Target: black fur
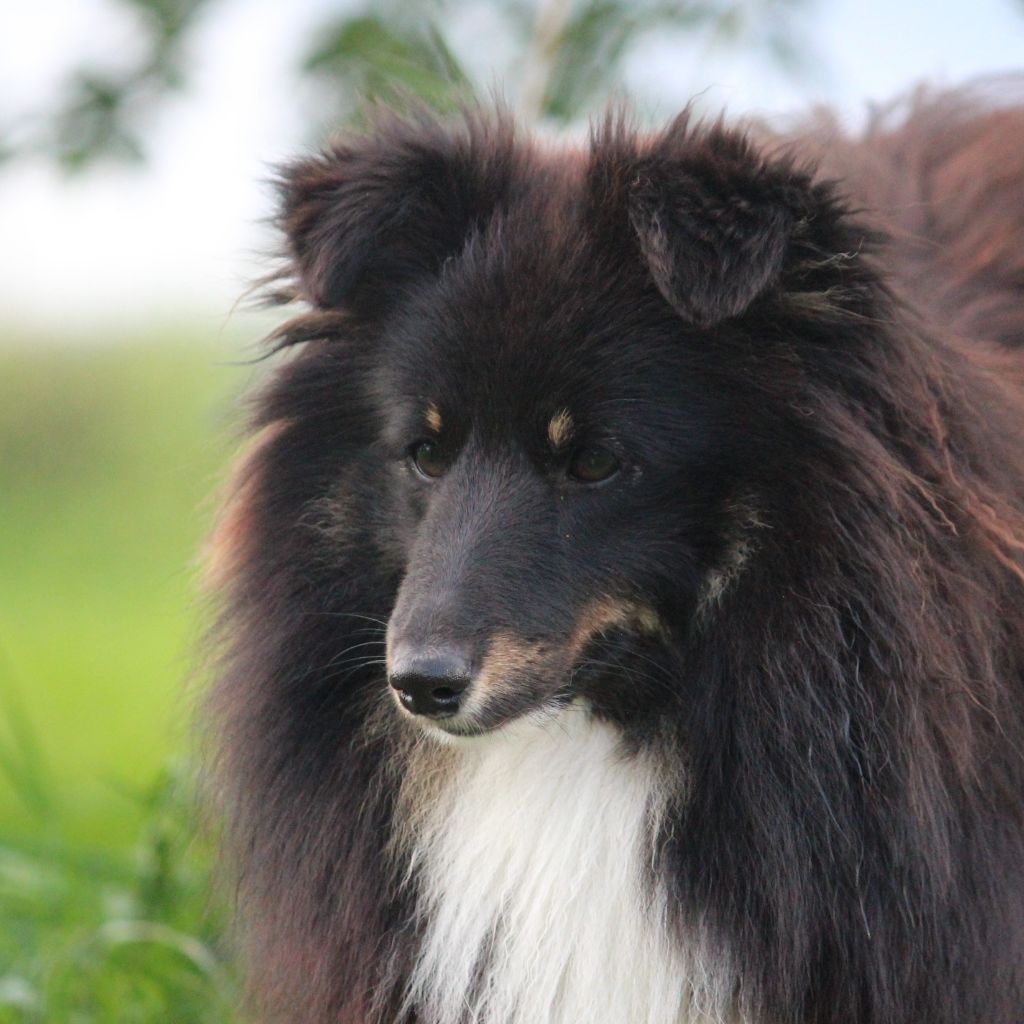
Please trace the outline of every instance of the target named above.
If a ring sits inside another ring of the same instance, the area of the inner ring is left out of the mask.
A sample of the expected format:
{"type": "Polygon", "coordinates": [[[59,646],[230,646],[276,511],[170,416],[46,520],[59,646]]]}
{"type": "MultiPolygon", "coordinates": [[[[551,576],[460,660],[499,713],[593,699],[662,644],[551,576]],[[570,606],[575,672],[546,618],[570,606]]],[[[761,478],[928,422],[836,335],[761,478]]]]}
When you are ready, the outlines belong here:
{"type": "MultiPolygon", "coordinates": [[[[390,117],[285,172],[282,219],[297,293],[314,308],[275,337],[290,353],[257,400],[253,429],[266,428],[244,459],[212,550],[225,599],[219,677],[210,701],[222,798],[240,876],[252,989],[266,1019],[319,1024],[391,1024],[416,947],[415,896],[388,844],[408,725],[385,701],[384,628],[463,642],[479,653],[497,633],[528,638],[537,656],[479,722],[489,729],[539,704],[582,695],[636,747],[669,743],[688,765],[658,848],[680,938],[699,919],[737,964],[736,1010],[753,1024],[1017,1024],[1024,1019],[1024,440],[1021,362],[1008,347],[1024,343],[1024,131],[995,168],[976,147],[972,172],[992,182],[960,220],[992,225],[952,268],[941,245],[922,247],[917,205],[897,205],[907,174],[900,154],[924,151],[919,180],[966,156],[956,143],[1024,124],[1021,111],[989,113],[959,97],[935,97],[871,139],[872,164],[849,142],[848,179],[836,187],[802,161],[815,139],[751,141],[733,129],[676,123],[649,138],[611,117],[582,150],[542,148],[516,135],[510,120],[474,114],[456,123],[390,117]],[[567,455],[545,444],[547,422],[562,408],[573,413],[573,443],[610,446],[623,468],[609,482],[587,487],[566,476],[567,455]],[[621,625],[576,652],[568,640],[598,599],[656,614],[659,629],[621,625]],[[426,483],[408,465],[428,401],[439,409],[448,474],[426,483]],[[965,297],[953,313],[944,303],[952,287],[965,297]]],[[[937,233],[964,196],[928,186],[937,233]]]]}

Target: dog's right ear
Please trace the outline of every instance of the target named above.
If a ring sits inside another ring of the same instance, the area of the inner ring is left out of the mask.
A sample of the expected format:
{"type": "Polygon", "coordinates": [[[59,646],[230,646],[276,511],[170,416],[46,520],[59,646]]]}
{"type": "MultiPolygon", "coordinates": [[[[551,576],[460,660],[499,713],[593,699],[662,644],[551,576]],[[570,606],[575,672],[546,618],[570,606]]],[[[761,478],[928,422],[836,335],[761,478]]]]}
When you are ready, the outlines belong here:
{"type": "Polygon", "coordinates": [[[507,201],[515,177],[517,153],[511,121],[501,116],[486,120],[471,113],[454,126],[422,114],[406,119],[391,115],[378,119],[368,135],[342,137],[321,155],[292,164],[282,176],[282,224],[302,297],[318,308],[369,311],[385,306],[401,288],[438,271],[445,260],[460,251],[471,233],[507,201]]]}

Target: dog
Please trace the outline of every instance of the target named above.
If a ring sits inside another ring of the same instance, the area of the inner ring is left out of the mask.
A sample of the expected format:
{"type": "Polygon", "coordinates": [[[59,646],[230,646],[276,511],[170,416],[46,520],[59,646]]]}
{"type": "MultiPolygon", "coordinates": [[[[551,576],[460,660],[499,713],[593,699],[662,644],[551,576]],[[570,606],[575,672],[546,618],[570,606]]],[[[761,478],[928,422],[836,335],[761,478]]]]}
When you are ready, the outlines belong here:
{"type": "Polygon", "coordinates": [[[271,338],[280,359],[254,400],[248,445],[239,458],[210,547],[210,577],[220,597],[216,676],[204,714],[214,749],[211,774],[236,879],[244,958],[259,1019],[310,1024],[1019,1024],[1024,1018],[1024,293],[1024,109],[961,92],[924,95],[881,114],[857,140],[819,121],[790,136],[683,116],[650,135],[613,112],[580,144],[532,140],[507,113],[471,110],[456,118],[387,113],[282,173],[280,220],[287,260],[271,290],[303,308],[271,338]]]}

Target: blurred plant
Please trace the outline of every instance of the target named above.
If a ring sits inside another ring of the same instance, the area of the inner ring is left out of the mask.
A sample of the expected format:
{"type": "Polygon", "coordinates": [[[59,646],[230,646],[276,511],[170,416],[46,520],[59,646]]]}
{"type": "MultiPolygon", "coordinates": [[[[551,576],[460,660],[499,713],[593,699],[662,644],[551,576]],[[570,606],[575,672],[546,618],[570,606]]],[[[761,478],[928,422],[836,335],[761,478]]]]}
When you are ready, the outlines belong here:
{"type": "Polygon", "coordinates": [[[198,614],[188,564],[206,527],[201,514],[229,445],[220,410],[229,408],[241,380],[223,362],[239,353],[243,336],[184,333],[170,323],[150,322],[142,332],[77,336],[93,343],[67,344],[68,335],[22,334],[8,327],[0,354],[0,492],[3,496],[0,601],[0,1024],[232,1024],[238,999],[225,936],[227,911],[211,884],[214,838],[197,819],[193,772],[186,757],[170,752],[186,749],[183,650],[194,641],[198,614]]]}
{"type": "Polygon", "coordinates": [[[234,1020],[239,993],[219,937],[224,931],[223,910],[210,899],[211,856],[206,840],[196,835],[189,777],[179,764],[171,764],[153,785],[123,794],[138,808],[143,828],[133,850],[88,851],[57,836],[41,842],[0,841],[0,1024],[163,1024],[168,1021],[223,1024],[234,1020]]]}
{"type": "MultiPolygon", "coordinates": [[[[760,52],[786,71],[801,67],[805,51],[798,18],[812,0],[364,0],[361,8],[330,16],[312,31],[297,71],[317,87],[331,122],[354,117],[363,101],[383,100],[396,105],[412,98],[444,111],[475,96],[491,81],[500,81],[523,118],[565,124],[579,119],[621,87],[624,68],[630,57],[655,36],[699,40],[708,49],[743,46],[760,52]],[[460,26],[487,22],[487,28],[468,41],[460,38],[460,26]]],[[[72,172],[100,158],[137,160],[144,155],[146,131],[159,104],[189,79],[183,54],[205,11],[219,0],[115,0],[132,11],[140,23],[143,55],[125,70],[78,68],[66,80],[63,99],[56,109],[39,115],[29,139],[18,146],[0,136],[0,155],[24,152],[44,153],[72,172]]]]}
{"type": "Polygon", "coordinates": [[[13,668],[4,648],[0,644],[0,780],[5,782],[36,821],[45,822],[53,811],[52,779],[36,734],[15,684],[13,668]]]}
{"type": "Polygon", "coordinates": [[[144,43],[142,57],[122,69],[77,67],[64,85],[64,98],[43,121],[33,147],[50,154],[67,170],[77,170],[100,156],[139,161],[144,153],[142,139],[145,125],[154,106],[169,93],[181,87],[187,79],[183,57],[183,44],[197,22],[197,15],[210,0],[117,0],[138,18],[144,43]]]}

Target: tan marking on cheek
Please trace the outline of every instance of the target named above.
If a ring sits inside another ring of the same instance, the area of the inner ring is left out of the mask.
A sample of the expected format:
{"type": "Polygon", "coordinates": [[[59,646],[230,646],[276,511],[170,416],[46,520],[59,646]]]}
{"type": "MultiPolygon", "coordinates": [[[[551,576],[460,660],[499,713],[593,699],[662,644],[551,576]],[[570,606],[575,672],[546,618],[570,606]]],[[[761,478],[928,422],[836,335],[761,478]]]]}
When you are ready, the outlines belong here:
{"type": "Polygon", "coordinates": [[[660,617],[654,609],[645,605],[635,605],[633,618],[638,631],[644,634],[654,636],[666,633],[666,628],[660,617]]]}
{"type": "Polygon", "coordinates": [[[428,427],[435,433],[440,433],[442,426],[442,417],[438,407],[435,403],[431,402],[427,405],[425,412],[425,419],[428,427]]]}
{"type": "Polygon", "coordinates": [[[618,601],[604,597],[585,608],[574,630],[565,643],[542,643],[526,641],[511,634],[499,633],[492,638],[473,688],[480,696],[492,696],[504,688],[517,686],[517,682],[532,674],[543,673],[548,675],[568,673],[587,642],[596,636],[613,628],[624,627],[646,635],[665,635],[667,630],[657,613],[651,607],[632,601],[618,601]]]}
{"type": "Polygon", "coordinates": [[[494,688],[507,680],[513,680],[538,667],[544,660],[544,649],[542,645],[522,640],[510,634],[496,634],[491,641],[477,677],[476,686],[483,692],[493,692],[494,688]]]}
{"type": "Polygon", "coordinates": [[[246,556],[252,533],[252,519],[251,506],[260,482],[257,471],[262,454],[289,425],[287,421],[278,421],[263,428],[250,438],[236,458],[225,482],[220,489],[220,509],[216,517],[213,529],[200,550],[201,582],[204,589],[215,590],[227,584],[246,556]]]}
{"type": "Polygon", "coordinates": [[[574,660],[590,640],[614,628],[626,628],[649,636],[665,636],[667,628],[655,610],[649,606],[634,601],[603,598],[585,606],[570,640],[570,648],[574,660]]]}
{"type": "Polygon", "coordinates": [[[564,409],[556,413],[549,421],[547,431],[548,439],[553,448],[558,449],[564,447],[570,439],[574,425],[571,415],[568,410],[564,409]]]}

